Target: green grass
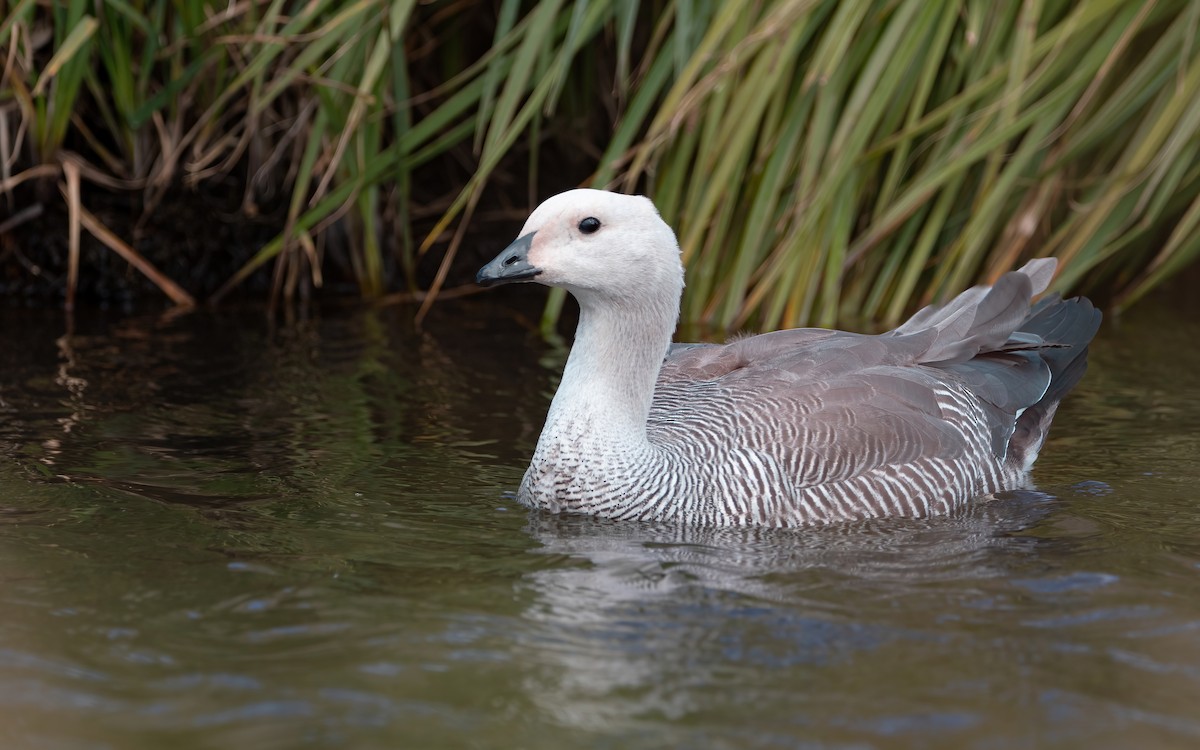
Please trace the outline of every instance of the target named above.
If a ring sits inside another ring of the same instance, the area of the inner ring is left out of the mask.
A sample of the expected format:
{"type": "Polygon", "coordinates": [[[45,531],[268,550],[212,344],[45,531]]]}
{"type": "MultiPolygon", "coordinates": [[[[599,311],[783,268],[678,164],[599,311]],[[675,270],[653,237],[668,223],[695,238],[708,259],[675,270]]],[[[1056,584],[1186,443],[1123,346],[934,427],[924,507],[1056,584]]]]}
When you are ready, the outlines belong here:
{"type": "MultiPolygon", "coordinates": [[[[4,193],[29,180],[65,179],[62,164],[74,162],[83,180],[115,190],[141,191],[150,212],[171,188],[239,175],[247,184],[243,207],[254,214],[263,191],[290,193],[282,231],[220,289],[218,298],[270,263],[279,296],[291,297],[304,279],[320,286],[331,252],[342,253],[365,298],[393,289],[418,291],[417,267],[433,252],[440,263],[421,312],[444,286],[493,177],[521,157],[531,185],[519,202],[537,202],[537,178],[555,167],[539,156],[547,140],[585,137],[596,155],[591,185],[649,192],[680,236],[689,272],[683,318],[715,329],[770,328],[855,321],[895,324],[914,308],[1045,254],[1062,259],[1059,289],[1108,295],[1117,308],[1130,305],[1200,254],[1200,43],[1200,4],[1187,2],[922,0],[639,3],[635,0],[432,3],[330,0],[212,4],[190,0],[80,0],[48,5],[19,0],[0,26],[0,49],[9,74],[0,85],[4,193]],[[414,234],[414,177],[443,162],[467,160],[473,170],[443,201],[428,230],[414,234]]],[[[563,297],[551,294],[545,322],[552,326],[563,297]]]]}

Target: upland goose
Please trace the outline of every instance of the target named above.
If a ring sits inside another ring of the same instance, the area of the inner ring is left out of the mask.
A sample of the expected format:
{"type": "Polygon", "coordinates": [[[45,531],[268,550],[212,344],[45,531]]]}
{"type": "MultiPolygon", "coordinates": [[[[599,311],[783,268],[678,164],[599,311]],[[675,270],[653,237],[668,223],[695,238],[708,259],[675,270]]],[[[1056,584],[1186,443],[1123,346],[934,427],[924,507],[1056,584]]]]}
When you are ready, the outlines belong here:
{"type": "Polygon", "coordinates": [[[532,213],[515,241],[477,273],[478,284],[532,281],[568,290],[581,306],[575,341],[534,454],[516,495],[520,503],[535,508],[617,518],[715,525],[791,526],[887,516],[923,516],[948,512],[973,498],[1026,485],[1058,404],[1086,371],[1087,346],[1099,326],[1100,314],[1086,299],[1050,296],[1031,306],[1031,297],[1047,288],[1056,266],[1053,259],[1034,260],[992,285],[970,288],[945,305],[925,307],[897,329],[876,336],[821,329],[784,330],[717,344],[671,345],[684,279],[677,238],[648,198],[580,188],[549,198],[532,213]]]}

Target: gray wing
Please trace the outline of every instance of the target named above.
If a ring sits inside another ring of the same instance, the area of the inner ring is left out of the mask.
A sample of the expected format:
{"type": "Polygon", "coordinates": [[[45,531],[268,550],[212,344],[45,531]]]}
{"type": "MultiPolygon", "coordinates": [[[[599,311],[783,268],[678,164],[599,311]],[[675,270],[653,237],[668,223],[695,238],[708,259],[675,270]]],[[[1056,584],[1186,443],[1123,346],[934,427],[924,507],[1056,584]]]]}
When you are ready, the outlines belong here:
{"type": "Polygon", "coordinates": [[[876,337],[818,329],[798,329],[755,336],[722,345],[683,346],[672,350],[663,365],[650,415],[650,439],[669,441],[702,441],[715,450],[737,446],[751,447],[773,457],[804,485],[846,479],[882,466],[906,464],[924,458],[965,459],[987,451],[1004,460],[1019,415],[1046,394],[1053,376],[1042,351],[1057,345],[1019,327],[1030,316],[1030,297],[1049,283],[1055,262],[1038,260],[988,286],[970,289],[944,306],[925,308],[897,330],[876,337]]]}
{"type": "MultiPolygon", "coordinates": [[[[686,369],[677,361],[658,383],[650,416],[651,440],[690,444],[700,454],[749,447],[773,458],[801,487],[851,478],[882,465],[911,463],[927,456],[954,457],[970,448],[969,435],[953,423],[961,401],[931,367],[883,363],[895,356],[894,344],[875,337],[827,332],[796,345],[789,356],[766,367],[752,362],[716,375],[713,352],[705,352],[705,359],[686,369]]],[[[725,364],[736,364],[743,359],[735,352],[723,352],[725,364]]]]}

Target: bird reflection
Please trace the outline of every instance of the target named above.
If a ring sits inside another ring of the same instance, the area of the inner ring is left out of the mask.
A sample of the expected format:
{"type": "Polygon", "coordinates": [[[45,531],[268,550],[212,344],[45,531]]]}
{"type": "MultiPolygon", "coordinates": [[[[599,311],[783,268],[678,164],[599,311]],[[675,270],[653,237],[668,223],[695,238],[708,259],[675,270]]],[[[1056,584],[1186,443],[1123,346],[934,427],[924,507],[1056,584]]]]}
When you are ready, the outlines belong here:
{"type": "Polygon", "coordinates": [[[588,730],[637,729],[638,721],[711,713],[743,670],[784,670],[848,662],[883,645],[919,636],[918,625],[895,615],[898,603],[928,617],[923,602],[931,596],[962,596],[964,579],[984,580],[1011,575],[1015,559],[1029,560],[1033,548],[1045,542],[1025,533],[1055,508],[1055,498],[1035,491],[1018,491],[972,506],[953,516],[921,520],[886,519],[802,530],[750,528],[705,528],[625,522],[566,515],[532,514],[527,529],[544,554],[558,558],[552,566],[529,573],[521,584],[533,595],[523,618],[529,623],[527,653],[538,663],[524,682],[530,699],[557,723],[588,730]]]}

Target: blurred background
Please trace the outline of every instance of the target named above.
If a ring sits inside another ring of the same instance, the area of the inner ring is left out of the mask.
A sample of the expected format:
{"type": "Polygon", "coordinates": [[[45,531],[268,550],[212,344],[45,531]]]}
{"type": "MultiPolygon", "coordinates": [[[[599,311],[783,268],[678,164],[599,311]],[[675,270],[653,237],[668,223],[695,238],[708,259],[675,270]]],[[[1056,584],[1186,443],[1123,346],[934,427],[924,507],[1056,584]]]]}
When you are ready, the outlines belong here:
{"type": "MultiPolygon", "coordinates": [[[[1127,307],[1193,261],[1199,248],[1200,4],[1183,0],[868,1],[772,0],[766,2],[494,0],[344,0],[212,2],[208,0],[5,0],[0,35],[0,296],[32,305],[60,305],[79,297],[107,307],[160,298],[184,306],[236,294],[269,301],[323,294],[422,303],[469,292],[474,269],[512,239],[530,209],[552,193],[581,184],[648,193],[679,234],[688,269],[684,321],[718,331],[816,324],[892,325],[916,308],[1044,254],[1060,257],[1059,290],[1088,293],[1113,310],[1127,307]]],[[[554,325],[562,299],[549,296],[542,325],[554,325]]]]}

